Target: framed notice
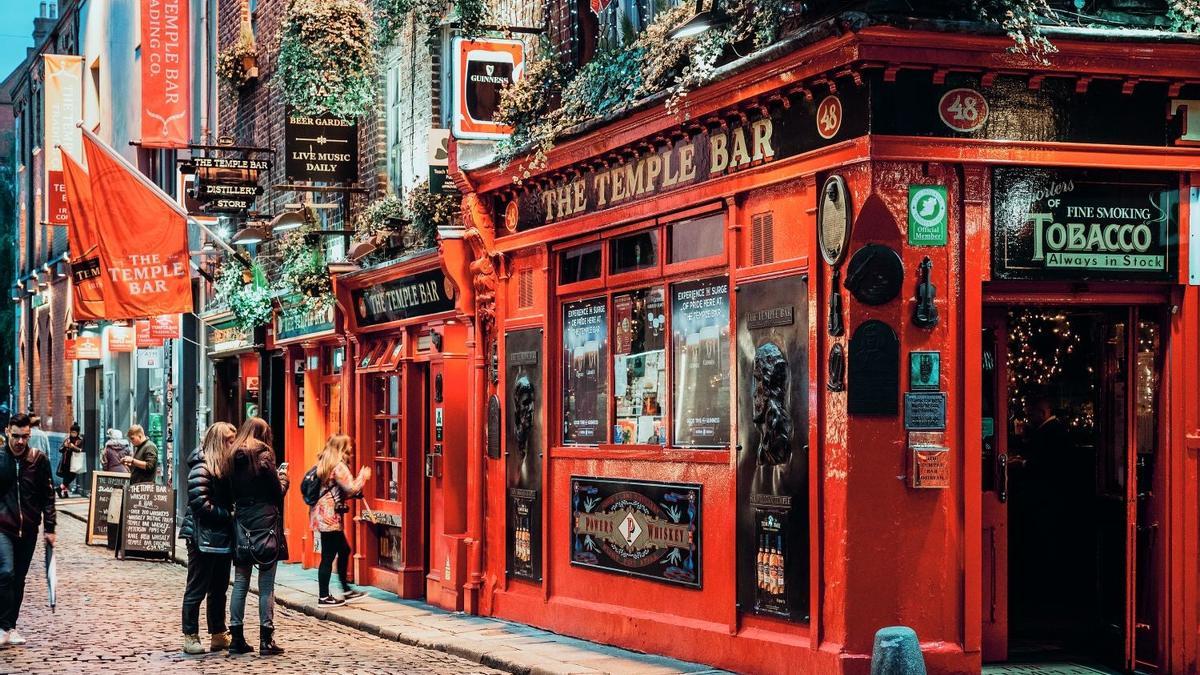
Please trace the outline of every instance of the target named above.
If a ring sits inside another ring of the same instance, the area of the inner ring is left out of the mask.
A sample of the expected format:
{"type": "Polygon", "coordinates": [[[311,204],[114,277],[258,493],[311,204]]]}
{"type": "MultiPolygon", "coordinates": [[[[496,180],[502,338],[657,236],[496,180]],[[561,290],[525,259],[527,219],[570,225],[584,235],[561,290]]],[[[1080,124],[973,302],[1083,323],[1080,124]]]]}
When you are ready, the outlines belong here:
{"type": "Polygon", "coordinates": [[[352,183],[358,180],[358,122],[344,120],[331,115],[305,115],[289,107],[287,113],[285,127],[286,161],[285,167],[287,178],[297,181],[317,181],[337,183],[352,183]]]}
{"type": "Polygon", "coordinates": [[[697,588],[701,588],[701,485],[683,484],[571,476],[571,564],[697,588]]]}
{"type": "Polygon", "coordinates": [[[674,366],[674,445],[684,447],[724,447],[728,445],[730,432],[730,322],[729,283],[726,276],[674,284],[671,288],[671,318],[674,366]]]}
{"type": "Polygon", "coordinates": [[[605,298],[596,298],[563,305],[563,443],[591,445],[606,442],[608,376],[607,363],[608,358],[607,305],[605,298]]]}
{"type": "MultiPolygon", "coordinates": [[[[107,543],[108,512],[114,493],[121,495],[129,481],[129,473],[96,471],[92,473],[92,480],[89,501],[87,528],[85,539],[86,545],[103,545],[107,543]]],[[[121,503],[118,495],[117,502],[121,503]]]]}
{"type": "Polygon", "coordinates": [[[522,41],[494,39],[468,40],[456,37],[453,48],[454,107],[453,114],[453,133],[456,138],[471,139],[502,139],[512,133],[512,127],[495,122],[502,89],[520,79],[523,72],[524,47],[522,41]]]}

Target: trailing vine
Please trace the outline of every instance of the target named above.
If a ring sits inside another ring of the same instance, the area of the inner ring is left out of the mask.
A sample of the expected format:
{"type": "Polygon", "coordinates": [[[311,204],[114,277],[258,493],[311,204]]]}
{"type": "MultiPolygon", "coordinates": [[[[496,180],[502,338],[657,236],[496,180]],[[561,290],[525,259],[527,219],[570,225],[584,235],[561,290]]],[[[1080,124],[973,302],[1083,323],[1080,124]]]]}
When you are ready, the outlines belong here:
{"type": "Polygon", "coordinates": [[[411,222],[411,229],[406,235],[405,249],[416,250],[433,246],[436,242],[438,228],[451,225],[459,212],[460,200],[457,194],[431,194],[428,181],[421,181],[408,192],[405,201],[405,209],[411,222]]]}
{"type": "Polygon", "coordinates": [[[245,66],[245,60],[257,56],[256,46],[252,36],[240,35],[236,43],[218,53],[217,72],[218,78],[236,89],[242,88],[253,78],[245,66]]]}
{"type": "MultiPolygon", "coordinates": [[[[402,32],[404,24],[411,15],[415,15],[424,24],[427,40],[431,43],[436,42],[439,27],[447,9],[447,0],[372,0],[372,8],[378,28],[378,40],[381,47],[393,45],[402,32]]],[[[453,5],[455,19],[459,32],[463,37],[474,38],[481,36],[489,16],[487,3],[483,0],[454,0],[453,5]]]]}
{"type": "Polygon", "coordinates": [[[365,0],[292,0],[284,20],[279,51],[278,75],[284,100],[303,114],[317,115],[327,112],[343,119],[357,118],[374,109],[376,104],[378,63],[376,44],[377,27],[365,0]]]}
{"type": "Polygon", "coordinates": [[[1026,55],[1041,63],[1046,62],[1047,55],[1058,51],[1042,31],[1042,26],[1056,16],[1048,4],[1048,0],[971,0],[971,6],[984,21],[998,24],[1014,42],[1009,51],[1026,55]]]}
{"type": "Polygon", "coordinates": [[[1193,33],[1200,33],[1200,0],[1169,0],[1168,19],[1171,23],[1172,29],[1180,32],[1193,33]]]}
{"type": "Polygon", "coordinates": [[[283,236],[278,244],[282,257],[275,289],[284,295],[299,296],[303,304],[309,309],[324,309],[332,300],[332,289],[321,239],[315,225],[308,225],[283,236]]]}
{"type": "Polygon", "coordinates": [[[354,227],[357,237],[363,240],[373,240],[379,243],[385,238],[395,234],[402,234],[403,227],[402,223],[406,217],[404,203],[392,194],[371,202],[366,206],[360,214],[356,217],[354,227]]]}
{"type": "Polygon", "coordinates": [[[265,280],[265,276],[261,268],[257,264],[248,270],[237,261],[229,260],[218,270],[214,290],[217,297],[224,299],[232,312],[237,324],[244,329],[251,330],[270,322],[272,316],[273,306],[272,292],[265,280]]]}

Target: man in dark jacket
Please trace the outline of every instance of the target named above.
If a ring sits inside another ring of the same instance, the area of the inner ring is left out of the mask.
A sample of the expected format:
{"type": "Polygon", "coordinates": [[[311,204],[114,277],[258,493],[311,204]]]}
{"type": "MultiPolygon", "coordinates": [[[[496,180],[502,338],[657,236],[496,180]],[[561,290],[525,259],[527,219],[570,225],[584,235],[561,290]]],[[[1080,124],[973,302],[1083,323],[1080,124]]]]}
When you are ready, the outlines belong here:
{"type": "Polygon", "coordinates": [[[122,458],[122,462],[130,469],[130,484],[134,484],[155,482],[158,462],[158,448],[146,435],[144,429],[139,425],[132,425],[128,430],[127,436],[134,449],[132,455],[122,458]]]}
{"type": "Polygon", "coordinates": [[[54,490],[49,459],[45,453],[30,448],[31,422],[28,415],[19,414],[12,417],[7,428],[7,443],[0,450],[0,645],[23,645],[26,641],[15,628],[23,598],[26,577],[35,549],[39,527],[44,525],[46,545],[54,546],[56,518],[54,490]]]}

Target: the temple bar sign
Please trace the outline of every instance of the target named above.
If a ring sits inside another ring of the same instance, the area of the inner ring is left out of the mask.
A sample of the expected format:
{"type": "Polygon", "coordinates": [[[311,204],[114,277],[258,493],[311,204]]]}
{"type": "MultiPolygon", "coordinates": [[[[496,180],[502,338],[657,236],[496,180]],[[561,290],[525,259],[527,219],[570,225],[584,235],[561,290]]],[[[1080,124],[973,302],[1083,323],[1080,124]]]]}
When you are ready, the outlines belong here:
{"type": "Polygon", "coordinates": [[[1101,280],[1174,280],[1177,266],[1179,192],[1177,177],[1169,174],[1138,174],[1091,171],[1064,171],[1035,168],[997,168],[994,175],[993,271],[997,278],[1012,279],[1101,280]]]}
{"type": "Polygon", "coordinates": [[[374,325],[454,310],[454,289],[448,282],[441,269],[436,269],[371,286],[354,290],[352,296],[358,326],[374,325]]]}

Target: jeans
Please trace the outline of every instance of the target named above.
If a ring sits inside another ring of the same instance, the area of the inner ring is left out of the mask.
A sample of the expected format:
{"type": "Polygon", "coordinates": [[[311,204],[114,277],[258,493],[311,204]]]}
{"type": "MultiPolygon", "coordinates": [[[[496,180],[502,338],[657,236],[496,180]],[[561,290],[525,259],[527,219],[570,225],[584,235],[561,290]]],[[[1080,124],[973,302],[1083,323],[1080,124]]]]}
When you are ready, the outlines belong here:
{"type": "Polygon", "coordinates": [[[0,630],[12,630],[16,625],[24,595],[26,579],[38,538],[37,534],[26,537],[14,537],[8,534],[0,533],[0,630]]]}
{"type": "MultiPolygon", "coordinates": [[[[274,601],[274,584],[277,562],[273,562],[268,565],[258,566],[259,612],[260,627],[273,628],[274,601]]],[[[234,564],[234,581],[230,607],[230,627],[241,627],[244,623],[244,618],[246,601],[249,590],[251,571],[255,565],[238,565],[234,564]]]]}
{"type": "Polygon", "coordinates": [[[332,532],[320,532],[321,552],[321,560],[318,571],[319,597],[323,598],[330,595],[329,584],[335,556],[338,558],[337,567],[338,575],[343,591],[352,590],[347,580],[347,573],[351,549],[343,531],[334,531],[332,532]]]}
{"type": "Polygon", "coordinates": [[[190,540],[187,545],[188,558],[187,571],[187,579],[182,606],[182,628],[185,636],[199,633],[199,612],[201,601],[207,598],[206,609],[207,629],[210,634],[220,634],[226,631],[225,614],[226,593],[231,571],[231,556],[227,554],[216,554],[200,552],[190,540]]]}

